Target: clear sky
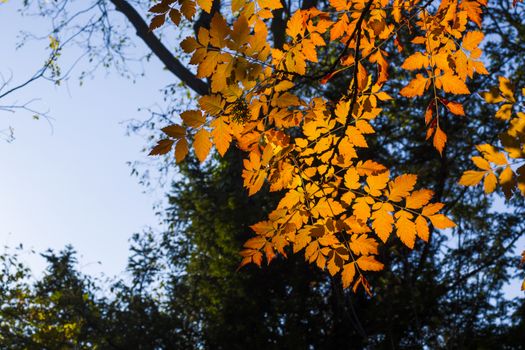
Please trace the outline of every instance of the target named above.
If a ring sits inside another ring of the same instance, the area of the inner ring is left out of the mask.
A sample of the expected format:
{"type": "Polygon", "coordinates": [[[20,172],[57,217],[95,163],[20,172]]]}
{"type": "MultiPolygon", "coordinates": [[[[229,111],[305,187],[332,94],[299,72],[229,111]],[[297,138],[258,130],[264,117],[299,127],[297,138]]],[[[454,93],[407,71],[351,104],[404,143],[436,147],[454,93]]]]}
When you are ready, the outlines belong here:
{"type": "MultiPolygon", "coordinates": [[[[158,89],[172,78],[156,60],[147,65],[146,75],[134,84],[116,74],[108,74],[101,70],[93,80],[88,79],[81,88],[75,78],[69,84],[57,87],[47,81],[39,81],[0,101],[1,105],[27,101],[33,98],[42,99],[34,106],[49,111],[53,118],[52,127],[44,120],[34,121],[29,113],[22,111],[15,114],[0,112],[0,129],[14,127],[16,140],[12,143],[0,142],[0,157],[2,166],[0,186],[0,245],[14,246],[22,242],[27,249],[32,248],[39,252],[49,248],[60,249],[70,242],[79,252],[80,266],[83,272],[96,274],[103,271],[109,277],[124,270],[128,253],[128,240],[132,233],[141,231],[147,225],[158,228],[152,205],[162,197],[159,193],[145,193],[137,178],[130,176],[131,169],[125,162],[145,160],[147,156],[141,152],[145,141],[138,136],[126,136],[126,123],[121,123],[131,118],[146,118],[146,112],[139,112],[136,108],[149,106],[162,99],[158,89]]],[[[32,18],[22,18],[15,10],[15,1],[0,5],[0,37],[1,57],[0,72],[6,76],[13,74],[14,83],[25,81],[46,59],[46,42],[34,43],[16,50],[18,31],[22,29],[42,34],[46,29],[45,22],[32,18]]],[[[44,262],[40,257],[27,255],[25,260],[37,271],[42,269],[44,262]]],[[[64,51],[64,56],[76,57],[78,52],[64,51]]]]}

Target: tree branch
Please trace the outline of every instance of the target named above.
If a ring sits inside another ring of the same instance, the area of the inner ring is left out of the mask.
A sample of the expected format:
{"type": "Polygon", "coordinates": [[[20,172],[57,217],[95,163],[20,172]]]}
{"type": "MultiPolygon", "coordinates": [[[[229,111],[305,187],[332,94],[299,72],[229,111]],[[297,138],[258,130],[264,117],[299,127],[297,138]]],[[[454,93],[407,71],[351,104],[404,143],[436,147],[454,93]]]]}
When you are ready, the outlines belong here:
{"type": "Polygon", "coordinates": [[[176,58],[173,55],[151,31],[150,31],[148,26],[139,13],[125,0],[110,0],[118,11],[122,13],[129,21],[135,29],[137,34],[166,67],[172,73],[199,95],[205,95],[209,93],[209,88],[207,84],[198,78],[189,70],[176,58]]]}

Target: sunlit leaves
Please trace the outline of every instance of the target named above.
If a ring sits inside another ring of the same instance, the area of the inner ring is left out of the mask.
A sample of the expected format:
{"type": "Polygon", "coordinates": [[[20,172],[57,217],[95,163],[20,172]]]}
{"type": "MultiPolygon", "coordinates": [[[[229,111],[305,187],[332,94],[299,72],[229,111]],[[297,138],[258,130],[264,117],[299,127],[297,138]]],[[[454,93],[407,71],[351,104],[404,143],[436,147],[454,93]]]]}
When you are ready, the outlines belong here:
{"type": "MultiPolygon", "coordinates": [[[[443,154],[447,138],[440,120],[444,115],[465,116],[463,105],[448,96],[470,93],[467,80],[484,70],[479,45],[484,36],[478,31],[467,31],[467,19],[474,21],[476,8],[460,9],[455,7],[432,14],[424,9],[415,16],[403,17],[414,10],[413,4],[396,2],[404,11],[393,10],[386,1],[372,0],[330,1],[330,6],[322,10],[315,8],[293,10],[284,28],[287,39],[279,48],[272,47],[268,21],[283,4],[280,0],[260,1],[231,1],[231,12],[225,7],[213,14],[209,27],[201,27],[196,34],[182,41],[181,46],[194,66],[197,77],[209,82],[209,93],[197,98],[193,108],[180,114],[182,122],[163,129],[168,138],[161,140],[152,153],[165,155],[174,147],[177,163],[185,158],[191,150],[200,162],[205,162],[213,148],[222,157],[232,146],[244,151],[242,178],[249,197],[265,190],[276,192],[281,199],[265,221],[252,225],[254,236],[243,245],[241,266],[251,263],[258,265],[293,252],[304,254],[305,260],[332,275],[341,275],[343,287],[362,288],[372,293],[364,274],[383,269],[379,254],[382,244],[391,241],[412,250],[418,240],[429,241],[431,230],[453,228],[453,222],[440,212],[444,204],[432,202],[433,191],[418,188],[416,174],[402,174],[364,156],[375,132],[375,120],[392,97],[430,99],[425,118],[427,134],[438,151],[443,154]],[[414,28],[412,43],[417,49],[403,57],[401,68],[406,70],[406,79],[398,84],[389,84],[389,57],[406,53],[390,52],[387,43],[408,24],[414,28]],[[324,86],[344,74],[348,79],[347,85],[338,87],[342,93],[331,100],[324,93],[304,94],[305,85],[324,86]],[[333,52],[335,61],[326,60],[326,52],[333,52]]],[[[196,11],[213,12],[211,0],[184,0],[178,2],[165,0],[151,10],[157,16],[180,14],[171,20],[178,25],[181,17],[194,18],[196,11]]],[[[502,158],[484,147],[484,161],[490,165],[501,163],[502,158]]],[[[516,179],[505,171],[496,180],[508,184],[516,179]]],[[[493,177],[484,173],[491,170],[484,162],[483,178],[489,178],[487,187],[494,187],[493,177]]]]}
{"type": "MultiPolygon", "coordinates": [[[[517,189],[525,196],[525,172],[522,163],[525,159],[525,115],[522,111],[514,113],[514,107],[517,102],[517,98],[514,92],[515,87],[507,78],[499,77],[499,86],[481,94],[488,104],[500,104],[495,117],[509,123],[506,131],[500,135],[500,141],[497,145],[485,144],[477,145],[476,148],[482,156],[475,156],[471,157],[473,163],[480,170],[465,170],[458,183],[465,186],[475,186],[483,181],[484,192],[488,194],[493,192],[500,185],[506,198],[510,198],[517,189]]],[[[521,91],[524,96],[525,92],[521,91]]]]}

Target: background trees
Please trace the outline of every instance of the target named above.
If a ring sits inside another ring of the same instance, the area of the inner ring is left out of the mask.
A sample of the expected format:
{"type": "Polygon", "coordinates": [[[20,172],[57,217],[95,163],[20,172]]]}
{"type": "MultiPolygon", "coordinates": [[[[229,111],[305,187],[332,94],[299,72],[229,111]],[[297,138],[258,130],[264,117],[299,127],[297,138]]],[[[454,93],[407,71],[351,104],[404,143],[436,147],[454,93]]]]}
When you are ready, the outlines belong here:
{"type": "MultiPolygon", "coordinates": [[[[380,252],[386,271],[371,278],[375,294],[373,298],[343,291],[340,282],[304,264],[300,255],[285,261],[279,259],[269,268],[248,267],[237,272],[239,250],[248,235],[249,226],[265,217],[278,198],[262,193],[250,198],[242,189],[240,153],[232,148],[224,159],[215,158],[201,167],[194,158],[183,164],[169,194],[170,205],[163,215],[169,228],[159,234],[147,232],[135,235],[129,263],[132,280],[115,283],[110,293],[103,294],[90,279],[75,271],[72,249],[46,255],[50,266],[42,280],[33,284],[24,281],[28,271],[16,263],[15,256],[3,255],[7,267],[2,297],[5,330],[0,341],[13,348],[57,348],[75,345],[87,348],[95,344],[102,348],[246,348],[378,348],[519,348],[523,343],[523,301],[505,299],[502,287],[510,280],[518,263],[513,248],[523,234],[523,198],[515,197],[505,205],[472,189],[457,187],[456,182],[469,163],[468,159],[475,145],[494,139],[504,126],[492,117],[495,111],[474,94],[461,101],[474,119],[448,115],[443,120],[450,146],[441,158],[424,139],[422,115],[428,104],[423,99],[393,100],[374,124],[377,132],[367,152],[388,166],[395,164],[398,172],[417,172],[423,185],[435,191],[458,226],[453,232],[433,236],[429,244],[417,244],[412,252],[397,242],[391,242],[380,252]]],[[[148,32],[144,12],[149,2],[95,1],[86,6],[68,0],[50,3],[36,1],[26,5],[56,20],[52,36],[58,38],[60,51],[76,41],[97,66],[114,67],[127,75],[127,44],[135,38],[126,30],[119,31],[112,22],[137,31],[138,37],[170,71],[196,93],[206,90],[208,82],[198,79],[180,62],[188,58],[178,51],[171,52],[156,33],[148,32]],[[93,14],[87,22],[75,14],[93,14]],[[122,14],[128,22],[117,22],[122,14]]],[[[484,44],[492,75],[471,82],[478,91],[495,85],[497,75],[508,75],[519,86],[523,86],[523,43],[522,6],[512,7],[504,0],[489,3],[484,22],[485,31],[495,40],[484,44]]],[[[170,94],[180,88],[176,84],[166,87],[166,110],[138,127],[146,131],[171,122],[183,96],[170,94]]],[[[271,28],[275,45],[280,48],[284,41],[284,24],[295,7],[327,6],[323,1],[303,1],[276,10],[271,28]]],[[[336,75],[329,82],[325,94],[337,97],[348,76],[336,75]]],[[[209,26],[210,16],[201,12],[181,32],[209,26]]],[[[394,68],[391,73],[393,84],[406,78],[406,73],[394,68]]],[[[306,80],[300,90],[303,95],[315,94],[306,80]]],[[[405,50],[414,50],[407,38],[399,37],[405,50]]],[[[400,67],[402,60],[392,55],[393,67],[400,67]]],[[[226,4],[214,3],[216,12],[226,4]]]]}

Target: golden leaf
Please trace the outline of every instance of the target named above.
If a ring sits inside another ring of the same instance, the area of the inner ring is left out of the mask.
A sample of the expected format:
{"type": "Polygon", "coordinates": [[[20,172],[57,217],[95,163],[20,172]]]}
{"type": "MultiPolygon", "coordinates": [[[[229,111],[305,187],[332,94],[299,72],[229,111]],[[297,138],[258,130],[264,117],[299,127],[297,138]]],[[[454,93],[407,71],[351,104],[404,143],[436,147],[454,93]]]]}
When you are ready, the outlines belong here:
{"type": "Polygon", "coordinates": [[[450,112],[456,115],[464,116],[465,114],[463,107],[464,106],[460,103],[448,101],[445,104],[445,105],[450,112]]]}
{"type": "Polygon", "coordinates": [[[194,141],[194,145],[195,153],[199,161],[202,162],[206,159],[210,151],[212,144],[210,140],[210,134],[206,129],[201,129],[195,134],[194,141]]]}
{"type": "Polygon", "coordinates": [[[371,217],[372,221],[372,227],[379,238],[380,238],[385,244],[393,230],[394,219],[392,214],[393,208],[391,204],[387,203],[383,203],[379,209],[373,212],[371,217]]]}
{"type": "Polygon", "coordinates": [[[428,223],[424,217],[420,215],[419,214],[415,221],[416,229],[417,236],[419,237],[426,242],[428,242],[429,236],[429,230],[428,223]]]}
{"type": "Polygon", "coordinates": [[[357,263],[360,269],[366,271],[379,271],[383,269],[384,265],[380,262],[376,260],[373,256],[361,256],[357,261],[357,263]]]}
{"type": "Polygon", "coordinates": [[[470,91],[464,81],[458,76],[451,73],[446,73],[436,79],[436,85],[441,85],[441,88],[446,92],[457,94],[470,94],[470,91]]]}
{"type": "Polygon", "coordinates": [[[417,52],[406,58],[401,67],[402,68],[408,70],[415,70],[424,68],[428,66],[429,64],[429,60],[428,56],[425,55],[420,52],[417,52]]]}
{"type": "Polygon", "coordinates": [[[484,180],[484,190],[487,194],[491,193],[495,190],[497,183],[497,178],[495,174],[491,171],[489,171],[486,176],[484,180]]]}
{"type": "Polygon", "coordinates": [[[434,147],[438,150],[441,155],[442,153],[445,145],[447,141],[447,137],[445,133],[443,132],[441,128],[437,127],[433,139],[433,143],[434,147]]]}
{"type": "Polygon", "coordinates": [[[478,171],[468,170],[464,172],[459,181],[459,185],[460,184],[464,186],[474,186],[478,184],[483,178],[486,172],[484,171],[478,171]]]}
{"type": "Polygon", "coordinates": [[[220,95],[204,95],[206,96],[202,96],[199,100],[199,104],[203,110],[213,116],[215,116],[222,112],[225,104],[225,102],[221,97],[220,95]]]}
{"type": "Polygon", "coordinates": [[[413,249],[414,247],[417,232],[415,223],[409,219],[413,216],[409,213],[402,210],[396,213],[396,217],[398,218],[395,223],[396,229],[396,234],[400,239],[408,248],[413,249]]]}
{"type": "Polygon", "coordinates": [[[342,273],[341,273],[343,288],[348,288],[352,283],[354,279],[356,271],[354,262],[347,264],[344,265],[342,273]]]}
{"type": "Polygon", "coordinates": [[[196,128],[201,126],[205,123],[206,119],[202,114],[203,113],[199,110],[191,110],[181,113],[181,117],[185,124],[191,127],[192,127],[196,128]]]}
{"type": "Polygon", "coordinates": [[[406,198],[406,208],[413,209],[418,209],[422,207],[428,203],[432,197],[433,195],[433,191],[425,189],[421,189],[423,190],[418,190],[413,192],[411,195],[406,198]]]}
{"type": "Polygon", "coordinates": [[[469,51],[471,51],[475,50],[483,39],[484,38],[484,34],[482,32],[478,31],[470,31],[465,34],[463,38],[462,44],[463,48],[469,51]]]}
{"type": "Polygon", "coordinates": [[[213,1],[211,0],[197,0],[197,4],[198,4],[200,8],[202,8],[205,12],[210,13],[211,13],[212,5],[213,1]]]}
{"type": "Polygon", "coordinates": [[[389,186],[389,190],[388,199],[395,202],[399,202],[404,198],[408,196],[413,189],[417,180],[417,175],[411,174],[404,174],[397,177],[392,181],[390,181],[389,186]]]}
{"type": "Polygon", "coordinates": [[[428,82],[428,78],[426,78],[421,74],[417,74],[415,79],[414,79],[406,86],[402,89],[400,90],[400,94],[405,97],[411,97],[422,96],[425,90],[428,82]]]}
{"type": "Polygon", "coordinates": [[[355,167],[350,167],[345,174],[344,179],[344,183],[346,188],[351,190],[355,190],[361,186],[360,182],[360,178],[358,172],[355,167]]]}
{"type": "Polygon", "coordinates": [[[224,122],[224,116],[216,119],[211,122],[213,142],[218,151],[221,156],[224,156],[232,140],[231,133],[231,129],[229,125],[224,122]]]}
{"type": "Polygon", "coordinates": [[[386,186],[389,179],[389,172],[387,171],[377,175],[369,175],[366,180],[367,184],[364,188],[366,192],[370,194],[372,196],[377,197],[381,196],[382,191],[386,186]]]}
{"type": "Polygon", "coordinates": [[[370,238],[365,234],[360,235],[353,235],[349,244],[350,248],[354,254],[358,255],[362,255],[364,256],[372,254],[377,254],[378,252],[377,248],[378,244],[374,239],[370,238]]]}
{"type": "Polygon", "coordinates": [[[481,157],[477,156],[475,156],[471,158],[473,162],[479,169],[486,170],[490,170],[491,168],[489,162],[485,159],[481,157]]]}

